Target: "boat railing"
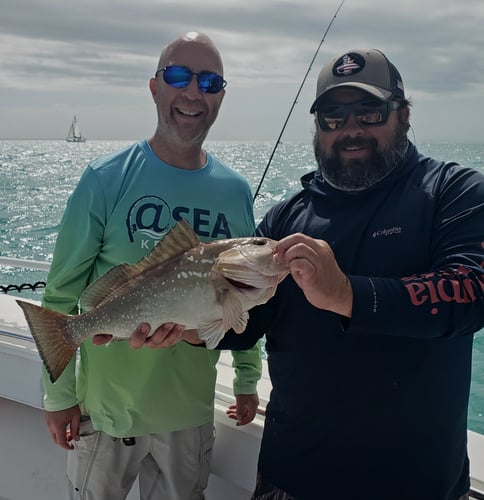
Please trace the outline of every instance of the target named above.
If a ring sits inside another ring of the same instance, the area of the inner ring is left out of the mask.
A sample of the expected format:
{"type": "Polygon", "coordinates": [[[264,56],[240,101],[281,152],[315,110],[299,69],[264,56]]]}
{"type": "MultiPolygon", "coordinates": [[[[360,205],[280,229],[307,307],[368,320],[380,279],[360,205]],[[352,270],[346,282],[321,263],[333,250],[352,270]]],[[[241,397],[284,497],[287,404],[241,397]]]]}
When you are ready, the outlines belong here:
{"type": "MultiPolygon", "coordinates": [[[[47,272],[50,268],[50,263],[42,261],[5,257],[0,256],[0,267],[10,267],[47,272]]],[[[19,292],[35,292],[46,287],[45,281],[33,281],[35,282],[13,283],[0,283],[0,293],[19,292]]]]}
{"type": "Polygon", "coordinates": [[[50,263],[43,261],[13,258],[0,256],[0,266],[6,266],[29,269],[47,271],[50,269],[50,263]]]}

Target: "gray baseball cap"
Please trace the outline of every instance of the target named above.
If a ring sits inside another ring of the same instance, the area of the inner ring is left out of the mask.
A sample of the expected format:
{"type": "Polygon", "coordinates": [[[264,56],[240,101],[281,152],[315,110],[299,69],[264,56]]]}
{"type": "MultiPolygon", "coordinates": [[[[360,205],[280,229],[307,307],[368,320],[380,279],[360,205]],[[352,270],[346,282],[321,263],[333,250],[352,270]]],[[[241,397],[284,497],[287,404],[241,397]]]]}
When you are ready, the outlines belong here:
{"type": "Polygon", "coordinates": [[[320,72],[317,83],[316,98],[309,112],[314,113],[318,104],[326,93],[333,89],[341,87],[352,87],[361,89],[384,101],[397,98],[405,98],[403,82],[398,71],[382,52],[376,49],[356,49],[335,57],[324,66],[320,72]]]}

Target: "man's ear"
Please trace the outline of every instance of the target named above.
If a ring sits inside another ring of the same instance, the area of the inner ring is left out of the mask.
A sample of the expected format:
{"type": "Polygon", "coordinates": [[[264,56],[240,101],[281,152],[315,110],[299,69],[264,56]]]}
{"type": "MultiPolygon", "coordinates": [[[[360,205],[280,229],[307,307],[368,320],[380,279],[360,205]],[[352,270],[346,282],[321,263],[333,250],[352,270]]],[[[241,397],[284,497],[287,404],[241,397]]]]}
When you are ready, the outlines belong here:
{"type": "Polygon", "coordinates": [[[149,82],[149,86],[153,99],[154,99],[157,93],[158,89],[157,82],[155,78],[151,78],[149,82]]]}
{"type": "Polygon", "coordinates": [[[410,111],[410,107],[408,106],[406,106],[401,109],[401,118],[403,122],[408,124],[409,122],[410,111]]]}

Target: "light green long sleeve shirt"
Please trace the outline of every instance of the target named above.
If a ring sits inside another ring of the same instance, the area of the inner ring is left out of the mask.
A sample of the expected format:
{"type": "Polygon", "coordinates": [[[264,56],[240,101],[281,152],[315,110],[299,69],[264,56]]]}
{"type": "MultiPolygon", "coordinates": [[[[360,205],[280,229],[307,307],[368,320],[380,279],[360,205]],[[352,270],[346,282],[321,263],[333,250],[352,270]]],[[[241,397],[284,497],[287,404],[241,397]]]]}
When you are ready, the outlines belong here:
{"type": "MultiPolygon", "coordinates": [[[[64,313],[76,313],[79,297],[88,285],[115,265],[136,262],[146,255],[163,235],[182,217],[188,220],[202,240],[253,235],[254,221],[250,187],[245,179],[208,153],[206,166],[198,170],[185,170],[172,167],[156,157],[145,140],[117,153],[97,159],[88,166],[67,204],[61,225],[43,299],[43,306],[64,313]]],[[[83,413],[89,414],[95,428],[116,437],[127,437],[194,427],[210,421],[213,417],[214,393],[219,352],[197,347],[181,342],[170,348],[132,350],[127,341],[115,342],[106,346],[96,346],[89,340],[81,345],[78,366],[73,359],[56,383],[52,384],[44,372],[44,407],[51,412],[80,404],[83,413]]],[[[248,351],[234,352],[235,369],[234,394],[253,394],[261,374],[261,359],[258,346],[248,351]]]]}

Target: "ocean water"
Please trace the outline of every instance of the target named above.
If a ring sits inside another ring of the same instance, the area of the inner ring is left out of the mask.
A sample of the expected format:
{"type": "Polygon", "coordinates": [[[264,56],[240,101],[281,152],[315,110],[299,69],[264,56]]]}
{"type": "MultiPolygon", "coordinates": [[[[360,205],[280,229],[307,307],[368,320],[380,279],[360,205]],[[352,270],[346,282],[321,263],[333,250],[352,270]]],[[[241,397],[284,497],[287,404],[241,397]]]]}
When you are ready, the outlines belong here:
{"type": "MultiPolygon", "coordinates": [[[[64,141],[0,140],[0,256],[42,261],[51,260],[58,228],[67,199],[89,161],[102,154],[114,152],[128,145],[133,141],[90,141],[79,144],[73,143],[69,144],[64,141]]],[[[300,189],[300,176],[315,169],[312,147],[309,143],[281,143],[276,150],[254,206],[257,221],[261,218],[270,206],[300,189]]],[[[247,178],[255,193],[275,144],[264,142],[207,142],[206,147],[247,178]]],[[[484,435],[484,330],[475,335],[473,359],[473,372],[469,410],[469,428],[484,435]]],[[[421,152],[438,159],[456,161],[484,172],[484,144],[423,144],[416,143],[421,152]]],[[[47,279],[45,272],[14,268],[0,265],[0,286],[31,284],[47,279]]],[[[42,288],[35,291],[21,292],[22,297],[41,299],[42,288]]]]}

